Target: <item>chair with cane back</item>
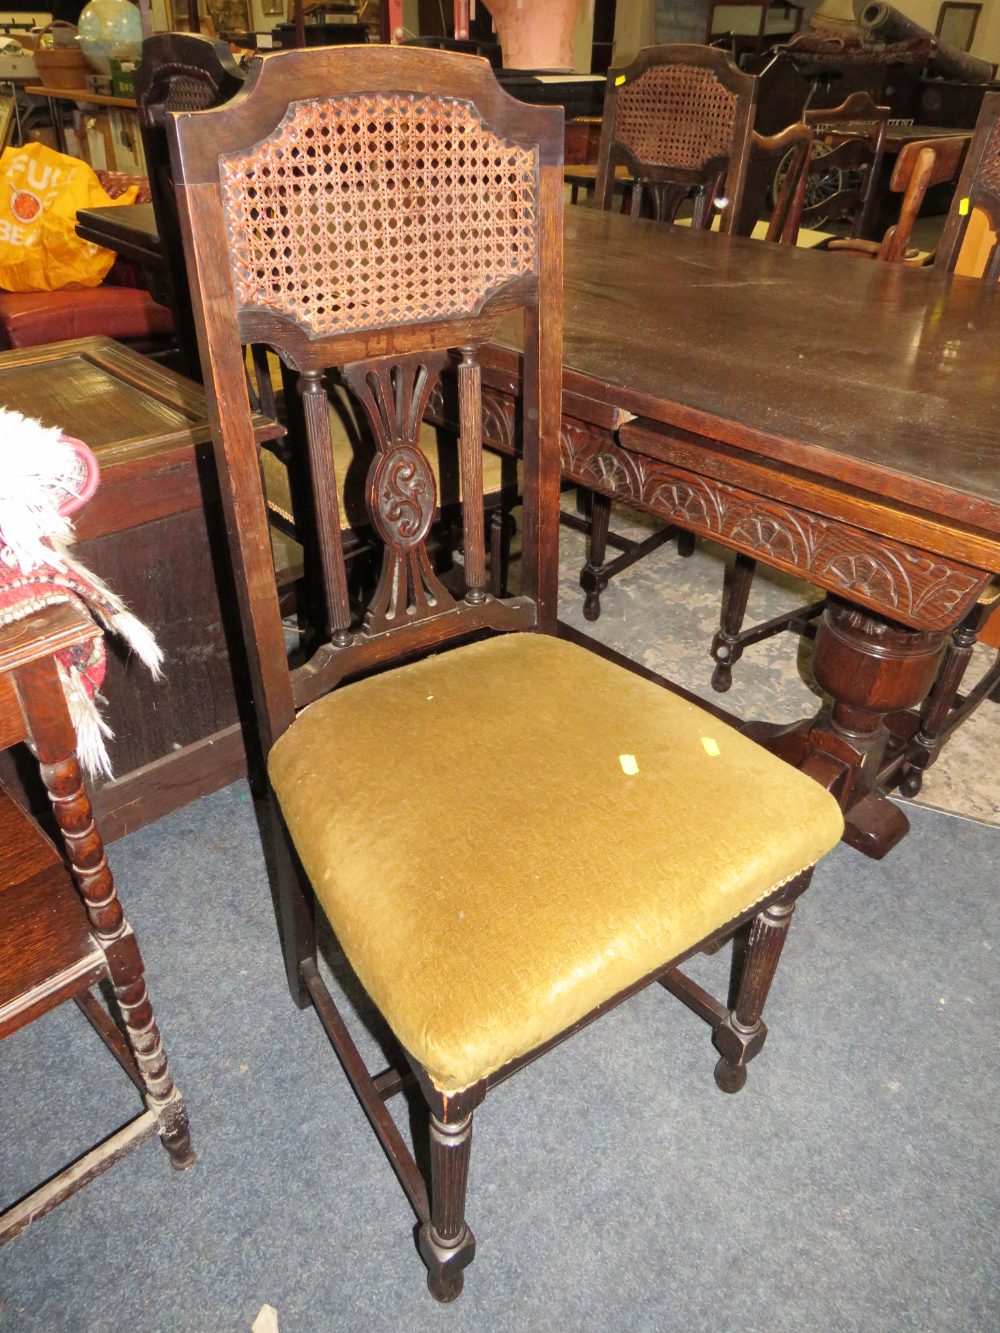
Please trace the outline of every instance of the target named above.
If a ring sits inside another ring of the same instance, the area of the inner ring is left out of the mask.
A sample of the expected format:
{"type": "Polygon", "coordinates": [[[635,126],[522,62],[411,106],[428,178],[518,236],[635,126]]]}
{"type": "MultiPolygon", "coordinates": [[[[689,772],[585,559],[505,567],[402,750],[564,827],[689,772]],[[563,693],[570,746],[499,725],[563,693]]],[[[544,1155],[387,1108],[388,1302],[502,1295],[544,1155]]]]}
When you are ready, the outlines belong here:
{"type": "MultiPolygon", "coordinates": [[[[731,232],[740,218],[750,156],[757,80],[739,71],[723,51],[698,45],[678,44],[644,48],[629,66],[608,71],[596,180],[596,201],[602,209],[612,208],[618,169],[627,169],[630,180],[630,210],[633,218],[648,214],[661,221],[673,222],[683,201],[693,199],[692,227],[708,229],[719,212],[721,231],[731,232]]],[[[580,573],[585,618],[596,621],[600,615],[600,599],[610,580],[676,536],[680,554],[689,556],[694,546],[692,535],[669,524],[641,541],[610,532],[611,499],[594,491],[587,496],[588,518],[565,515],[568,524],[588,533],[588,557],[580,573]],[[622,553],[607,561],[608,545],[622,553]]]]}
{"type": "Polygon", "coordinates": [[[217,111],[174,116],[174,163],[211,420],[275,815],[285,971],[296,1003],[314,1006],[417,1216],[419,1248],[435,1298],[456,1298],[476,1245],[465,1211],[473,1113],[494,1085],[637,989],[658,980],[712,1024],[719,1086],[735,1092],[764,1037],[761,1012],[793,906],[818,858],[840,838],[842,816],[829,794],[693,705],[556,636],[562,345],[562,116],[558,109],[521,105],[502,92],[485,60],[448,53],[382,46],[287,51],[252,64],[244,98],[217,111]],[[327,599],[328,638],[305,665],[290,670],[266,541],[266,518],[243,371],[243,344],[264,341],[301,374],[327,599]],[[525,329],[522,424],[524,517],[523,594],[501,600],[487,592],[482,500],[482,405],[478,349],[517,311],[525,329]],[[382,578],[362,619],[352,620],[341,553],[323,374],[334,365],[365,409],[378,446],[366,483],[371,525],[383,542],[382,578]],[[419,445],[419,422],[439,377],[457,378],[464,531],[463,588],[446,587],[433,572],[426,546],[435,504],[433,476],[419,445]],[[316,904],[399,1044],[398,1062],[378,1075],[367,1070],[317,966],[316,904]],[[732,1011],[685,978],[678,961],[741,930],[748,945],[732,1011]],[[430,1187],[384,1102],[415,1082],[430,1115],[430,1187]],[[590,807],[585,838],[566,836],[590,807]]]}

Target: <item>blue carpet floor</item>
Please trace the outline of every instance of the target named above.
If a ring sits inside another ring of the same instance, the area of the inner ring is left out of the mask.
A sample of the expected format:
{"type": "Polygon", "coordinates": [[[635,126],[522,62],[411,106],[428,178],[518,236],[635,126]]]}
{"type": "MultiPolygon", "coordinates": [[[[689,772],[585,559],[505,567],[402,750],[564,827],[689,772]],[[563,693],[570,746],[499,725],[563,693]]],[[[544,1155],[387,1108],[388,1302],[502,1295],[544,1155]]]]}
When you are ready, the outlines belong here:
{"type": "MultiPolygon", "coordinates": [[[[737,1098],[716,1091],[708,1030],[660,988],[643,994],[495,1092],[478,1114],[468,1212],[480,1245],[460,1302],[444,1309],[431,1302],[412,1240],[413,1217],[311,1013],[294,1010],[287,996],[248,791],[236,785],[133,835],[112,850],[121,891],[144,948],[150,989],[190,1112],[199,1163],[177,1176],[154,1141],[0,1251],[0,1329],[49,1333],[247,1333],[263,1302],[277,1307],[281,1333],[324,1333],[328,1330],[788,1330],[996,1330],[999,1326],[996,1036],[999,830],[912,808],[913,834],[881,865],[841,848],[824,863],[798,911],[768,1010],[771,1038],[737,1098]]],[[[0,1045],[0,1173],[8,1202],[134,1112],[134,1091],[71,1005],[0,1045]]],[[[726,959],[699,959],[697,975],[719,981],[726,959]]]]}

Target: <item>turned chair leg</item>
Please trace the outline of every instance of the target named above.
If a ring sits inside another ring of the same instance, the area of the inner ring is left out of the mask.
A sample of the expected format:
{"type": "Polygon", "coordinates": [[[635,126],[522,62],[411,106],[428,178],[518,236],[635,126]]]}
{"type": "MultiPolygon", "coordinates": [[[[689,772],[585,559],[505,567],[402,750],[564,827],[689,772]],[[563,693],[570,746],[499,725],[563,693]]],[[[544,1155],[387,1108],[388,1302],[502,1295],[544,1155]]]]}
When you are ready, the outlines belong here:
{"type": "Polygon", "coordinates": [[[475,1253],[475,1238],[465,1219],[466,1192],[472,1137],[473,1113],[453,1123],[442,1121],[432,1112],[430,1116],[431,1205],[429,1221],[421,1223],[418,1236],[419,1250],[428,1270],[428,1289],[439,1302],[450,1302],[460,1295],[464,1282],[464,1270],[473,1260],[475,1253]]]}
{"type": "Polygon", "coordinates": [[[762,1020],[762,1012],[785,940],[794,908],[794,901],[776,901],[755,917],[751,923],[745,950],[740,960],[741,972],[734,1006],[729,1015],[716,1031],[713,1039],[721,1057],[715,1069],[716,1084],[726,1093],[737,1093],[746,1083],[746,1064],[759,1053],[768,1032],[762,1020]]]}
{"type": "Polygon", "coordinates": [[[105,954],[113,990],[125,1024],[125,1034],[146,1092],[147,1104],[158,1120],[160,1137],[175,1169],[190,1167],[196,1158],[190,1140],[187,1113],[173,1079],[143,976],[143,963],[137,942],[123,912],[76,756],[72,755],[39,765],[66,848],[72,874],[82,898],[93,931],[105,954]]]}
{"type": "Polygon", "coordinates": [[[918,728],[909,745],[902,778],[899,785],[901,795],[914,798],[921,790],[926,770],[935,760],[942,746],[941,737],[968,666],[977,640],[978,621],[973,625],[971,615],[953,631],[944,655],[941,668],[927,701],[918,728]]]}
{"type": "Polygon", "coordinates": [[[591,520],[588,557],[580,576],[580,584],[586,595],[583,610],[584,617],[590,621],[596,621],[601,614],[600,597],[608,584],[603,572],[605,561],[612,503],[610,498],[595,491],[591,496],[591,520]]]}
{"type": "Polygon", "coordinates": [[[490,516],[490,594],[499,600],[508,596],[508,583],[511,545],[516,526],[513,516],[502,506],[492,510],[490,516]]]}
{"type": "Polygon", "coordinates": [[[713,638],[710,651],[716,663],[711,682],[713,689],[719,692],[728,692],[732,683],[732,666],[743,655],[739,638],[756,569],[756,560],[741,553],[737,553],[727,593],[724,597],[721,615],[720,629],[713,638]]]}

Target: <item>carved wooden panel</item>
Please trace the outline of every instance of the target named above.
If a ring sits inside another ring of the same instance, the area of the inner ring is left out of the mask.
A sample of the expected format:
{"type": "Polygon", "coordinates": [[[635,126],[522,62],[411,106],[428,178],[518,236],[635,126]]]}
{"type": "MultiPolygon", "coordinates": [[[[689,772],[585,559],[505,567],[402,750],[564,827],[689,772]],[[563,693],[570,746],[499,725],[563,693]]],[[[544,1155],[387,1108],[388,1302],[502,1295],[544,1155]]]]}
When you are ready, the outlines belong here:
{"type": "Polygon", "coordinates": [[[358,94],[292,104],[278,128],[251,150],[220,157],[221,189],[239,306],[273,310],[318,336],[478,314],[487,298],[511,281],[537,271],[539,161],[537,148],[521,148],[494,135],[469,103],[403,93],[391,95],[358,94]]]}
{"type": "Polygon", "coordinates": [[[897,620],[918,628],[943,629],[952,626],[975,600],[987,576],[960,564],[943,560],[866,531],[622,448],[606,431],[564,420],[561,444],[564,476],[748,554],[897,620]]]}
{"type": "Polygon", "coordinates": [[[365,408],[377,448],[367,479],[366,500],[371,523],[385,544],[380,581],[365,616],[365,629],[372,634],[434,616],[453,608],[456,603],[434,574],[425,545],[437,502],[434,474],[418,443],[420,427],[431,392],[438,383],[441,369],[450,361],[447,352],[430,355],[416,354],[393,361],[381,360],[357,363],[343,367],[344,379],[365,408]]]}
{"type": "MultiPolygon", "coordinates": [[[[564,477],[746,553],[915,628],[949,629],[975,600],[988,578],[978,570],[927,555],[902,543],[673,465],[621,447],[610,430],[564,416],[561,428],[561,466],[564,477]]],[[[484,444],[503,452],[516,452],[516,401],[487,386],[483,395],[484,444]]],[[[429,407],[435,420],[446,422],[448,414],[440,392],[429,407]]]]}

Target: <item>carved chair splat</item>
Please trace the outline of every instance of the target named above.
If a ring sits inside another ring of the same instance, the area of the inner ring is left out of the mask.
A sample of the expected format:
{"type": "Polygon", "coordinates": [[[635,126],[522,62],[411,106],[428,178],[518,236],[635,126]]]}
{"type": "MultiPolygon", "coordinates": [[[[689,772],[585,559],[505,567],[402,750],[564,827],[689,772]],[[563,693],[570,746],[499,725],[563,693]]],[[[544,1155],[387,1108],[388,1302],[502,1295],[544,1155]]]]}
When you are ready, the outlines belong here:
{"type": "Polygon", "coordinates": [[[843,820],[830,794],[683,700],[555,635],[559,520],[562,327],[562,113],[520,104],[503,94],[486,61],[413,48],[286,51],[252,65],[243,99],[212,112],[174,116],[172,148],[206,387],[277,833],[277,886],[287,978],[295,1003],[314,1007],[419,1220],[418,1241],[433,1296],[454,1300],[476,1248],[465,1210],[474,1114],[490,1088],[636,991],[657,980],[709,1022],[719,1052],[718,1085],[734,1092],[765,1037],[761,1014],[793,902],[808,884],[813,862],[840,839],[843,820]],[[360,624],[345,603],[335,513],[337,478],[324,445],[325,413],[306,411],[328,605],[329,641],[293,671],[285,652],[241,359],[244,342],[265,342],[303,377],[308,406],[327,367],[336,366],[370,418],[378,446],[366,487],[371,525],[384,544],[380,584],[360,624]],[[479,349],[512,311],[523,317],[524,594],[500,600],[485,589],[479,349]],[[639,799],[653,804],[592,830],[579,872],[558,858],[575,800],[560,794],[554,774],[569,771],[596,790],[606,767],[594,757],[595,724],[578,706],[597,691],[608,699],[608,725],[660,733],[662,764],[650,749],[639,799]],[[417,432],[425,407],[453,365],[457,374],[464,520],[464,591],[444,588],[426,558],[435,487],[417,432]],[[398,1064],[377,1075],[367,1070],[316,965],[316,903],[400,1045],[398,1064]],[[451,787],[472,803],[514,744],[532,758],[483,819],[456,828],[444,821],[436,775],[447,752],[451,787]],[[746,928],[749,952],[736,965],[733,1008],[710,999],[676,965],[746,928]],[[384,1102],[406,1086],[409,1068],[428,1106],[431,1174],[429,1189],[384,1102]],[[654,883],[632,882],[620,858],[639,839],[653,839],[654,883]],[[717,795],[697,818],[686,802],[704,783],[678,775],[685,746],[717,795]],[[676,825],[698,850],[687,875],[671,869],[676,825]],[[717,864],[719,841],[754,848],[753,863],[717,864]],[[705,727],[720,737],[723,759],[704,764],[705,727]],[[675,886],[677,914],[661,898],[664,873],[675,886]],[[607,926],[607,885],[613,889],[618,925],[607,926]],[[750,775],[754,806],[735,794],[750,775]],[[568,900],[552,891],[570,875],[568,900]],[[732,819],[753,824],[734,837],[732,819]]]}
{"type": "Polygon", "coordinates": [[[813,128],[818,139],[831,138],[835,143],[821,155],[818,149],[814,150],[812,169],[837,182],[835,192],[802,209],[801,224],[806,227],[825,225],[841,219],[851,219],[851,237],[868,239],[871,214],[884,155],[890,108],[877,105],[868,92],[853,92],[838,107],[805,110],[802,122],[813,128]]]}
{"type": "Polygon", "coordinates": [[[30,739],[66,851],[62,857],[35,823],[0,787],[0,840],[3,846],[4,881],[0,895],[0,1039],[69,1000],[73,999],[141,1093],[147,1108],[115,1133],[0,1214],[0,1245],[6,1243],[141,1143],[158,1134],[174,1168],[184,1169],[194,1162],[185,1107],[173,1079],[145,983],[140,949],[121,905],[76,754],[76,739],[54,654],[92,640],[97,631],[92,621],[67,605],[53,605],[0,629],[0,742],[5,748],[30,739]],[[121,1020],[121,1030],[94,996],[93,987],[108,980],[121,1020]]]}

